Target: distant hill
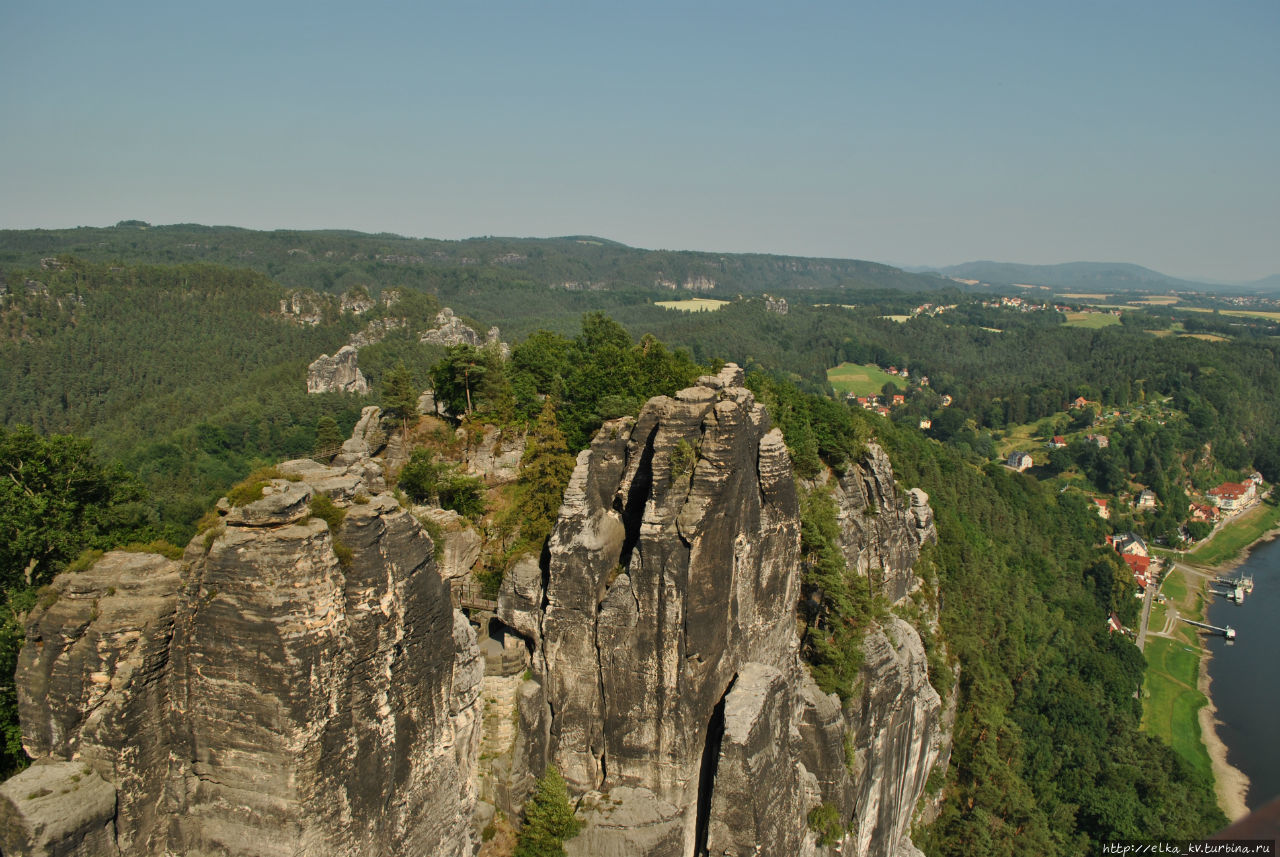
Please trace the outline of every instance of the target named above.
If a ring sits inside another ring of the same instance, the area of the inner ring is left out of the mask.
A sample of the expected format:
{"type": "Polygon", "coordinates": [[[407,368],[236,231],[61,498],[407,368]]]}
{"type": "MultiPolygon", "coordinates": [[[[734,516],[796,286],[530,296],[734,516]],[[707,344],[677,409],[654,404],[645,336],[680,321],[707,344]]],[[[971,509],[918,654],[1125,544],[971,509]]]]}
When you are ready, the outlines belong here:
{"type": "Polygon", "coordinates": [[[941,268],[937,271],[945,276],[977,280],[995,285],[1025,284],[1094,291],[1171,290],[1216,290],[1222,287],[1200,282],[1178,279],[1135,264],[1125,263],[1077,262],[1050,265],[1038,265],[981,261],[976,261],[941,268]]]}
{"type": "Polygon", "coordinates": [[[127,260],[134,263],[212,262],[256,269],[287,286],[304,286],[330,292],[340,291],[358,282],[367,285],[431,285],[448,278],[588,291],[762,292],[807,289],[886,289],[933,293],[942,285],[936,275],[920,275],[869,261],[772,255],[638,249],[592,235],[543,239],[488,237],[451,241],[337,230],[306,231],[288,230],[263,231],[193,224],[151,226],[141,221],[122,221],[115,226],[51,230],[0,230],[0,269],[30,268],[46,257],[67,253],[89,261],[127,260]]]}

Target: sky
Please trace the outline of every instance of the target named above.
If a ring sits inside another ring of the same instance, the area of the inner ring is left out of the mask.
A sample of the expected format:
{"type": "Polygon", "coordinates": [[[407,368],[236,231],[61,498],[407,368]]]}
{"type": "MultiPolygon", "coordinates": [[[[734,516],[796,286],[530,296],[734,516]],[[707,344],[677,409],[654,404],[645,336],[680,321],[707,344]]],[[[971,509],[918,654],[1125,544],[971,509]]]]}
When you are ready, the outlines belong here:
{"type": "Polygon", "coordinates": [[[598,235],[638,247],[829,256],[916,265],[943,265],[981,259],[1044,264],[1082,260],[1136,262],[1175,276],[1244,282],[1280,271],[1280,1],[1086,0],[1071,2],[738,2],[646,0],[642,3],[479,0],[423,2],[27,2],[0,0],[0,229],[108,225],[123,219],[279,228],[347,228],[422,237],[598,235]]]}

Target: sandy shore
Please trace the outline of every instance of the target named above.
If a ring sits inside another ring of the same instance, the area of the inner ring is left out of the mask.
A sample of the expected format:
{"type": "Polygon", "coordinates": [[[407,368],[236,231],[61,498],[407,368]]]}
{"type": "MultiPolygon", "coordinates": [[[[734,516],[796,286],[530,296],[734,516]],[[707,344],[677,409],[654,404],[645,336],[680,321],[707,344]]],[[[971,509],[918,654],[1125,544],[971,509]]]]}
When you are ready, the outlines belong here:
{"type": "Polygon", "coordinates": [[[1198,712],[1202,738],[1211,760],[1218,802],[1222,810],[1233,823],[1249,812],[1246,802],[1249,781],[1246,775],[1227,761],[1227,748],[1218,735],[1216,728],[1219,723],[1210,691],[1211,680],[1208,669],[1211,656],[1207,648],[1203,648],[1197,688],[1209,701],[1198,712]]]}

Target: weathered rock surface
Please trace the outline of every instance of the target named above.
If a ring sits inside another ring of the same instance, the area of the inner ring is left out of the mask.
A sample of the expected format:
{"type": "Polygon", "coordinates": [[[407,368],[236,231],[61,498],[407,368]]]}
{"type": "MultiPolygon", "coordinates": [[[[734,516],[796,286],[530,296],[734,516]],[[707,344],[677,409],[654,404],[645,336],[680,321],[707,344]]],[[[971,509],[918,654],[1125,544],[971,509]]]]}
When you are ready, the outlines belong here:
{"type": "Polygon", "coordinates": [[[468,434],[462,429],[458,429],[466,443],[465,452],[465,464],[467,473],[481,478],[491,485],[507,484],[515,481],[518,476],[520,463],[526,447],[526,438],[523,432],[509,430],[501,432],[493,426],[487,424],[481,433],[468,434]]]}
{"type": "Polygon", "coordinates": [[[848,468],[833,487],[833,495],[837,502],[842,545],[848,567],[869,578],[891,602],[898,602],[916,588],[917,581],[912,570],[922,545],[936,540],[936,532],[927,494],[918,488],[905,493],[898,489],[888,457],[876,443],[869,443],[863,457],[848,468]]]}
{"type": "MultiPolygon", "coordinates": [[[[762,407],[742,385],[741,371],[730,363],[722,373],[680,393],[651,400],[637,418],[609,422],[578,459],[550,544],[550,571],[542,633],[553,758],[573,789],[618,794],[618,787],[633,788],[609,814],[641,817],[652,847],[631,853],[684,855],[705,844],[714,810],[710,796],[727,691],[750,662],[794,678],[797,670],[793,609],[798,593],[799,522],[794,484],[776,475],[789,471],[785,449],[762,407]]],[[[625,853],[610,838],[627,828],[594,813],[584,834],[595,853],[625,853]]],[[[783,705],[761,723],[757,735],[786,744],[792,706],[783,705]]],[[[785,839],[759,853],[792,854],[785,839]]],[[[794,806],[784,796],[776,801],[781,813],[794,806]]],[[[793,831],[804,826],[790,818],[793,831]]]]}
{"type": "Polygon", "coordinates": [[[825,696],[811,683],[804,688],[801,727],[804,764],[816,775],[823,799],[841,809],[842,821],[852,830],[841,853],[868,857],[893,857],[908,840],[912,815],[932,768],[947,753],[949,737],[943,723],[941,699],[928,681],[924,647],[916,630],[904,620],[893,618],[883,628],[871,632],[865,641],[860,696],[843,709],[835,695],[825,696]],[[847,751],[854,751],[850,767],[847,751]]]}
{"type": "Polygon", "coordinates": [[[90,766],[75,762],[50,762],[32,766],[0,785],[0,854],[36,857],[96,857],[119,854],[115,836],[116,789],[96,774],[90,766]]]}
{"type": "Polygon", "coordinates": [[[479,559],[483,545],[483,537],[459,513],[447,509],[418,506],[412,511],[418,518],[430,521],[440,528],[441,538],[437,548],[439,555],[437,565],[441,577],[447,581],[466,577],[479,559]]]}
{"type": "Polygon", "coordinates": [[[369,392],[370,388],[366,378],[358,367],[358,349],[351,345],[345,345],[331,356],[324,353],[308,366],[307,381],[308,393],[343,392],[361,394],[369,392]]]}
{"type": "MultiPolygon", "coordinates": [[[[472,626],[454,608],[432,558],[432,543],[416,520],[387,493],[351,503],[358,485],[349,470],[293,461],[282,468],[301,481],[274,480],[261,500],[226,512],[218,528],[193,542],[181,564],[148,554],[110,553],[87,572],[62,574],[53,585],[59,598],[32,616],[19,670],[25,745],[38,758],[92,771],[80,780],[86,797],[73,813],[58,810],[61,828],[50,828],[42,804],[10,800],[0,811],[0,825],[28,844],[5,854],[44,853],[31,844],[50,840],[47,853],[158,855],[471,855],[481,721],[480,692],[485,668],[472,626]],[[322,489],[346,509],[337,531],[309,515],[308,500],[322,489]]],[[[42,763],[24,777],[54,776],[56,766],[42,763]]]]}

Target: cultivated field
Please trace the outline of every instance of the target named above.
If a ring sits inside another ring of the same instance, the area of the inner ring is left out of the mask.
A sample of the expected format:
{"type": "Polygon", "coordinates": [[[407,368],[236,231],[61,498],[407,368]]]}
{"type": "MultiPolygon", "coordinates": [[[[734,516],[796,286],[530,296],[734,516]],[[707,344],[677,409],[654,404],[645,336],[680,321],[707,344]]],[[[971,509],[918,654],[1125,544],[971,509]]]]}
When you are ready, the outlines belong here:
{"type": "MultiPolygon", "coordinates": [[[[1274,311],[1252,310],[1219,310],[1221,315],[1248,318],[1260,318],[1273,321],[1280,320],[1280,312],[1274,311]]],[[[1205,313],[1211,313],[1215,311],[1208,308],[1184,307],[1186,310],[1205,313]]]]}
{"type": "Polygon", "coordinates": [[[1120,318],[1107,313],[1066,312],[1067,321],[1064,325],[1068,326],[1094,329],[1120,324],[1120,318]]]}
{"type": "Polygon", "coordinates": [[[657,306],[669,309],[691,312],[714,311],[729,303],[729,301],[703,298],[654,302],[657,306]]]}
{"type": "Polygon", "coordinates": [[[873,365],[860,365],[849,363],[843,363],[827,371],[828,381],[837,392],[843,394],[852,393],[857,396],[879,395],[885,383],[891,381],[901,388],[907,387],[905,379],[893,376],[873,365]]]}

